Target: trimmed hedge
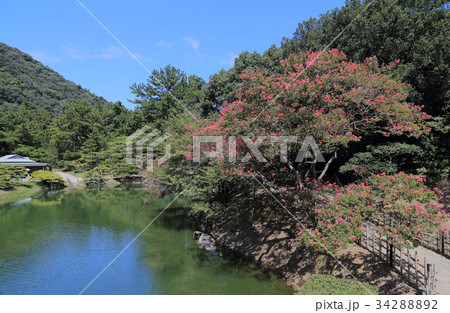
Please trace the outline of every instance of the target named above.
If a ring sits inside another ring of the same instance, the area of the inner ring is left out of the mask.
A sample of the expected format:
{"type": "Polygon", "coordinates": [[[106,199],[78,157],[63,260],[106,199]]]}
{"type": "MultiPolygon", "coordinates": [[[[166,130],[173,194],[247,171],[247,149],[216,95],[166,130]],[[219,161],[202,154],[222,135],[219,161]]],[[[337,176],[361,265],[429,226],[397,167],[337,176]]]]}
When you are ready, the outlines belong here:
{"type": "Polygon", "coordinates": [[[53,173],[49,171],[36,171],[31,174],[31,180],[36,181],[37,181],[48,184],[49,183],[55,183],[63,185],[64,184],[64,180],[63,179],[60,175],[53,173]]]}

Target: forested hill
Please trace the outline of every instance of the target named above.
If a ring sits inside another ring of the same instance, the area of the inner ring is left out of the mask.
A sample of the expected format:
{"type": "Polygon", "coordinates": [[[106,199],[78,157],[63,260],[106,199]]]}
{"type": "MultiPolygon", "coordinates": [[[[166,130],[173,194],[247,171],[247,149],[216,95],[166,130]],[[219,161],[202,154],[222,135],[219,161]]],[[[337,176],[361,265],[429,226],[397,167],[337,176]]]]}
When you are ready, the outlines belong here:
{"type": "Polygon", "coordinates": [[[95,106],[106,104],[106,100],[93,94],[79,85],[67,80],[61,75],[49,68],[45,66],[40,62],[35,60],[29,55],[15,48],[9,46],[0,42],[0,110],[3,112],[12,108],[26,105],[30,108],[35,109],[41,112],[50,112],[53,114],[61,112],[61,105],[76,100],[84,100],[95,106]]]}

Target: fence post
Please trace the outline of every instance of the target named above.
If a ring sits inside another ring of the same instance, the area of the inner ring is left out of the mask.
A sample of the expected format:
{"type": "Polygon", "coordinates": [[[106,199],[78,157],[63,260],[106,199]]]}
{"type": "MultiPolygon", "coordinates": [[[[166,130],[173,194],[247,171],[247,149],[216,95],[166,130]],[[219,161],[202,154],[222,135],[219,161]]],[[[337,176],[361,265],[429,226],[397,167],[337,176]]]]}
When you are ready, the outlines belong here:
{"type": "Polygon", "coordinates": [[[424,259],[424,285],[428,290],[427,284],[427,280],[429,272],[427,267],[426,258],[425,256],[424,259]]]}
{"type": "Polygon", "coordinates": [[[427,283],[426,287],[427,295],[435,295],[436,293],[436,278],[435,265],[427,264],[427,283]]]}
{"type": "Polygon", "coordinates": [[[365,235],[366,239],[366,247],[368,250],[368,244],[369,240],[368,235],[368,230],[369,226],[367,222],[366,225],[365,234],[366,236],[365,235]]]}
{"type": "Polygon", "coordinates": [[[412,281],[410,279],[410,253],[408,249],[407,252],[407,259],[408,269],[408,273],[407,278],[408,276],[408,281],[412,281]]]}
{"type": "Polygon", "coordinates": [[[444,255],[445,255],[445,235],[443,232],[441,235],[441,254],[444,255]]]}
{"type": "Polygon", "coordinates": [[[393,266],[395,269],[395,263],[396,253],[396,249],[395,245],[391,245],[393,246],[393,266]]]}
{"type": "Polygon", "coordinates": [[[381,233],[378,233],[379,237],[378,238],[379,254],[379,257],[382,258],[382,244],[381,233]]]}
{"type": "Polygon", "coordinates": [[[418,273],[418,254],[416,250],[415,255],[415,272],[416,284],[416,288],[419,288],[418,273]]]}
{"type": "Polygon", "coordinates": [[[387,236],[385,241],[386,243],[386,260],[388,260],[389,256],[388,257],[388,252],[389,246],[387,236]]]}
{"type": "Polygon", "coordinates": [[[450,238],[448,230],[446,233],[445,231],[444,238],[444,254],[448,253],[447,252],[447,251],[445,247],[445,243],[448,243],[450,240],[449,240],[450,238]]]}
{"type": "Polygon", "coordinates": [[[436,293],[436,279],[437,273],[435,269],[435,264],[433,264],[433,270],[432,268],[433,274],[433,285],[432,287],[433,295],[436,295],[437,291],[436,293]]]}
{"type": "Polygon", "coordinates": [[[393,244],[387,244],[389,243],[388,242],[386,239],[386,247],[388,247],[388,245],[389,245],[389,261],[390,267],[393,267],[394,263],[394,248],[393,244]]]}
{"type": "Polygon", "coordinates": [[[400,250],[400,264],[399,262],[400,266],[400,271],[401,275],[403,275],[402,260],[402,247],[400,250]]]}
{"type": "Polygon", "coordinates": [[[374,254],[375,252],[375,230],[376,229],[372,228],[372,250],[374,254]]]}

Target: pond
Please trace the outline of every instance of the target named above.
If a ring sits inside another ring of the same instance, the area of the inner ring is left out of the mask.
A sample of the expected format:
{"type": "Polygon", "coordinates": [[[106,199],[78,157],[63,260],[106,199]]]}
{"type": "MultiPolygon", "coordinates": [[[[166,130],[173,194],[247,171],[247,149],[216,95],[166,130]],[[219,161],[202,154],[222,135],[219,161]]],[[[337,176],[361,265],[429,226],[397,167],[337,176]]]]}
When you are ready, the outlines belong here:
{"type": "MultiPolygon", "coordinates": [[[[0,206],[0,294],[79,294],[133,239],[171,200],[161,198],[150,203],[145,192],[133,189],[85,189],[43,192],[31,198],[0,206]]],[[[281,280],[254,264],[224,249],[213,253],[198,249],[196,241],[192,239],[194,224],[186,215],[186,204],[178,199],[95,281],[85,290],[84,294],[293,294],[292,290],[281,280]]]]}

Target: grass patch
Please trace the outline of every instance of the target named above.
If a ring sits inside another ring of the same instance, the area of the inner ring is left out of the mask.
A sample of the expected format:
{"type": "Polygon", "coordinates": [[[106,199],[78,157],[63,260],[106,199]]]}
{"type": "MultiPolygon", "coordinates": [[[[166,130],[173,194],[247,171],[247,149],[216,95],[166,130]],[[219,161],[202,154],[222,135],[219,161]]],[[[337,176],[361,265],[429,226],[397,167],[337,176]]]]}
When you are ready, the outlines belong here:
{"type": "Polygon", "coordinates": [[[14,188],[10,190],[0,190],[0,204],[7,202],[9,202],[11,199],[14,200],[19,197],[28,195],[42,188],[35,182],[16,182],[14,188]]]}
{"type": "Polygon", "coordinates": [[[367,295],[369,290],[371,294],[378,295],[378,287],[371,285],[367,283],[362,283],[363,287],[359,282],[350,279],[346,279],[336,278],[330,275],[315,274],[311,276],[300,289],[299,292],[300,295],[367,295]]]}

